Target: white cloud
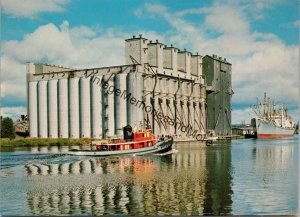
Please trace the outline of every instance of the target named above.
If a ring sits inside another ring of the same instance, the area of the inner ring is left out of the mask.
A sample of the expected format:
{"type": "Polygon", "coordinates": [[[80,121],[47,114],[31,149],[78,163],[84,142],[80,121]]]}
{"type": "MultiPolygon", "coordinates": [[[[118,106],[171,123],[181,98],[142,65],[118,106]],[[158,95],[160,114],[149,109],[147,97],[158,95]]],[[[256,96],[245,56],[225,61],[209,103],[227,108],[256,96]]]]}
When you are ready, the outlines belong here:
{"type": "MultiPolygon", "coordinates": [[[[154,17],[159,20],[162,18],[170,24],[171,28],[166,34],[170,42],[182,46],[187,46],[191,48],[193,52],[199,51],[200,54],[207,55],[216,54],[220,56],[226,57],[228,61],[232,63],[233,88],[235,93],[233,96],[233,103],[246,107],[255,103],[257,97],[262,98],[264,92],[277,101],[288,105],[297,106],[298,98],[298,88],[299,84],[298,75],[298,66],[299,50],[298,45],[287,45],[277,36],[271,33],[252,32],[250,19],[255,17],[249,16],[250,12],[260,12],[272,6],[267,4],[270,1],[252,1],[244,0],[242,5],[237,1],[226,1],[227,5],[219,1],[210,7],[187,9],[172,13],[163,5],[157,5],[145,4],[140,10],[144,17],[154,17]],[[185,14],[200,14],[204,15],[204,19],[203,23],[192,23],[184,19],[185,14]]],[[[243,120],[249,110],[242,109],[240,110],[234,110],[232,116],[234,121],[243,120]]],[[[281,3],[281,0],[272,2],[275,4],[281,3]]]]}
{"type": "Polygon", "coordinates": [[[124,33],[115,33],[114,30],[108,30],[97,35],[93,29],[83,26],[73,28],[69,28],[68,23],[64,22],[60,27],[58,27],[51,23],[39,27],[32,33],[25,36],[23,40],[19,41],[9,41],[3,44],[3,50],[6,56],[19,62],[38,62],[57,63],[74,67],[91,67],[105,65],[112,65],[125,63],[122,57],[124,39],[127,35],[124,33]]]}
{"type": "Polygon", "coordinates": [[[13,119],[15,121],[19,118],[20,118],[21,113],[22,114],[27,114],[27,108],[25,107],[1,107],[0,111],[0,115],[4,117],[9,117],[13,119]]]}
{"type": "MultiPolygon", "coordinates": [[[[70,27],[68,22],[64,21],[59,27],[51,23],[39,27],[31,33],[26,35],[21,41],[13,40],[4,42],[2,48],[3,54],[1,58],[1,71],[2,75],[1,88],[1,94],[2,102],[6,102],[4,106],[18,106],[26,101],[26,62],[57,64],[67,66],[74,68],[84,68],[101,67],[125,64],[124,49],[124,39],[131,37],[129,34],[112,28],[104,30],[95,29],[85,26],[70,27]]],[[[165,40],[161,36],[152,31],[141,30],[140,33],[148,38],[157,39],[161,41],[165,40]]],[[[20,110],[12,109],[11,113],[6,112],[3,114],[11,114],[20,110]]]]}
{"type": "Polygon", "coordinates": [[[293,25],[291,26],[298,27],[300,26],[300,20],[297,20],[291,23],[293,25]]]}
{"type": "MultiPolygon", "coordinates": [[[[282,40],[272,33],[252,32],[249,17],[249,10],[260,11],[269,7],[266,2],[250,1],[245,0],[243,8],[238,1],[229,1],[230,4],[215,3],[211,7],[187,9],[172,14],[165,5],[146,4],[134,12],[138,17],[158,19],[168,22],[171,27],[161,35],[153,31],[142,30],[138,32],[151,40],[158,39],[163,42],[173,44],[181,49],[191,47],[193,52],[198,52],[203,55],[215,53],[224,57],[232,63],[233,85],[234,92],[233,103],[246,107],[255,103],[256,97],[261,97],[265,91],[272,97],[287,104],[296,104],[298,100],[298,46],[287,46],[282,40]],[[188,14],[201,14],[205,16],[203,23],[192,23],[183,17],[188,14]]],[[[86,67],[98,67],[124,64],[124,39],[133,35],[116,29],[97,29],[84,26],[70,27],[68,22],[64,21],[59,27],[51,23],[41,26],[21,40],[4,42],[2,48],[3,52],[2,59],[2,80],[6,83],[2,87],[2,97],[19,98],[25,99],[26,92],[25,79],[25,62],[44,62],[64,65],[77,68],[86,67]]],[[[233,109],[233,123],[245,120],[247,109],[233,109]]],[[[62,7],[68,1],[52,1],[62,7]]],[[[290,112],[298,113],[298,109],[290,112]]],[[[34,12],[31,16],[38,13],[34,12]]]]}
{"type": "Polygon", "coordinates": [[[250,108],[242,109],[233,109],[232,112],[231,117],[232,115],[232,123],[237,124],[241,124],[243,120],[246,124],[250,124],[251,120],[251,117],[252,119],[254,114],[251,108],[249,107],[250,108]]]}
{"type": "Polygon", "coordinates": [[[64,7],[69,1],[70,0],[1,0],[1,5],[5,13],[9,14],[15,17],[20,17],[33,18],[40,13],[45,12],[62,12],[65,10],[64,7]]]}

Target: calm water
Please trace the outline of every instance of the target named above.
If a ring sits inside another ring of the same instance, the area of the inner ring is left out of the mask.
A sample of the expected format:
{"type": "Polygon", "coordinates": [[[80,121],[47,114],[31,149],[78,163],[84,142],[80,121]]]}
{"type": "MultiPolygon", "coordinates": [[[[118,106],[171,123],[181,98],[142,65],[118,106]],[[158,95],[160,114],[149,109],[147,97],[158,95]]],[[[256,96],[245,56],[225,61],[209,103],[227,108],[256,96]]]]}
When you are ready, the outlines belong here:
{"type": "Polygon", "coordinates": [[[11,150],[1,153],[0,188],[0,215],[7,215],[128,215],[203,215],[212,214],[216,215],[265,214],[293,214],[297,213],[298,197],[298,136],[291,139],[273,140],[257,140],[253,139],[239,140],[223,143],[217,143],[209,147],[201,147],[196,143],[178,143],[173,146],[179,153],[163,156],[98,158],[92,157],[77,157],[48,154],[40,155],[31,153],[59,153],[62,148],[32,148],[11,150]]]}

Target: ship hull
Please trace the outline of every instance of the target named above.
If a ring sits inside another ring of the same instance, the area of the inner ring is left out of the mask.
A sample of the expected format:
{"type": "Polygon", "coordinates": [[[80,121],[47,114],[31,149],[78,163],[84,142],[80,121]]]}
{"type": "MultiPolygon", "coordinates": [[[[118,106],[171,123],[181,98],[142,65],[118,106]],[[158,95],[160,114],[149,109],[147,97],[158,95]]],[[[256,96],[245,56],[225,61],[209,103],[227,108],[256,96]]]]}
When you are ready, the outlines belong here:
{"type": "Polygon", "coordinates": [[[278,138],[286,138],[294,136],[295,130],[294,128],[286,128],[278,127],[267,121],[259,119],[256,119],[256,134],[257,138],[265,139],[278,138]]]}

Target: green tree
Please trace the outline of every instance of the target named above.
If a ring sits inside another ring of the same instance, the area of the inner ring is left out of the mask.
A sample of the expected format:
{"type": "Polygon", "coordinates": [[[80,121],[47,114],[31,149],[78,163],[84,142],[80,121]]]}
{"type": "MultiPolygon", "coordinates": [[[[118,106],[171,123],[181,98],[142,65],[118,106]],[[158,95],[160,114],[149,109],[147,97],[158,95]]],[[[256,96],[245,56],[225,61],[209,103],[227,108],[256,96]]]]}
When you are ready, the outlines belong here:
{"type": "Polygon", "coordinates": [[[12,139],[15,138],[15,131],[13,121],[11,118],[7,117],[1,120],[1,138],[8,138],[12,139]]]}

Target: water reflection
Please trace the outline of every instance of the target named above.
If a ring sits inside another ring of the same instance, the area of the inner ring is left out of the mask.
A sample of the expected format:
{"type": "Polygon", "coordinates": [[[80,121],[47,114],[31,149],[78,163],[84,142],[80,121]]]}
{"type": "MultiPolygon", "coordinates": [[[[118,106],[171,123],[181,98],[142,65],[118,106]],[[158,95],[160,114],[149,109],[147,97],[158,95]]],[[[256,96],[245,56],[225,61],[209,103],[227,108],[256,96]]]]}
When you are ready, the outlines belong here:
{"type": "Polygon", "coordinates": [[[191,143],[187,145],[178,144],[174,147],[180,151],[176,154],[165,156],[133,157],[105,158],[84,158],[62,163],[30,163],[25,166],[28,177],[32,187],[27,193],[27,202],[32,214],[37,215],[58,215],[65,214],[80,215],[84,214],[91,215],[114,215],[118,214],[141,215],[177,215],[230,214],[232,202],[231,197],[231,157],[230,148],[211,147],[199,149],[199,145],[191,143]]]}
{"type": "Polygon", "coordinates": [[[224,143],[220,142],[219,144],[220,146],[214,149],[208,149],[206,154],[207,158],[206,157],[207,180],[205,184],[206,194],[204,205],[204,214],[224,215],[231,213],[232,197],[233,192],[231,187],[232,183],[231,149],[230,142],[224,143]]]}
{"type": "Polygon", "coordinates": [[[293,156],[294,150],[294,146],[290,145],[284,145],[278,146],[275,145],[271,146],[257,146],[253,148],[252,152],[252,156],[254,160],[254,167],[256,171],[257,171],[264,176],[267,177],[271,176],[275,174],[278,174],[278,172],[284,172],[288,171],[290,165],[289,164],[290,161],[293,156]]]}

